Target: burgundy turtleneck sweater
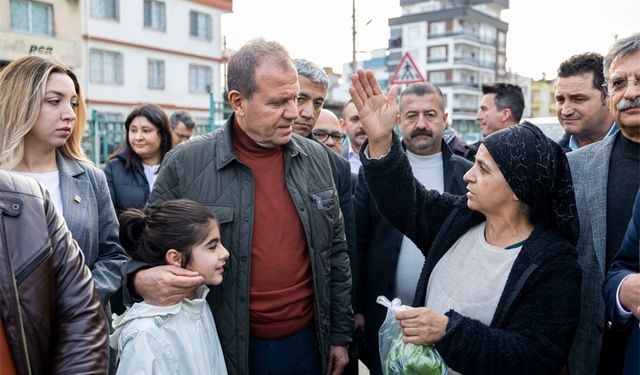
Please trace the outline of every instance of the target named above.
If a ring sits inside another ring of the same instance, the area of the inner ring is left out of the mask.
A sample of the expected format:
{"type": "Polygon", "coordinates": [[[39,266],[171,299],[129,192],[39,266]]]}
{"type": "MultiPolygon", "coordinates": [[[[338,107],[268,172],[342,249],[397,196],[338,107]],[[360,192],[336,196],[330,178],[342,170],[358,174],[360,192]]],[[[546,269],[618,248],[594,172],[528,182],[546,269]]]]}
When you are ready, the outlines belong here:
{"type": "Polygon", "coordinates": [[[302,224],[293,201],[285,183],[284,156],[282,147],[268,149],[258,145],[242,131],[238,125],[234,123],[233,130],[234,148],[239,160],[251,169],[254,179],[254,212],[252,234],[250,287],[249,292],[250,332],[253,337],[261,339],[275,339],[291,335],[301,330],[313,321],[313,298],[312,277],[309,254],[302,224]]]}

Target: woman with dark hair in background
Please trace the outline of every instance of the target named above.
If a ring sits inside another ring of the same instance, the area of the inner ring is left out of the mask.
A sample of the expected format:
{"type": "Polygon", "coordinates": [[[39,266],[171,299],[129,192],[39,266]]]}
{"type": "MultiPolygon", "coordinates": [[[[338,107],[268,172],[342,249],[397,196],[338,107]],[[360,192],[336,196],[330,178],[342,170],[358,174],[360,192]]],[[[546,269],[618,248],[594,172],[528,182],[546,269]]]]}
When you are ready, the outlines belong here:
{"type": "MultiPolygon", "coordinates": [[[[144,208],[154,184],[157,173],[165,155],[172,148],[172,141],[168,118],[163,110],[156,105],[147,104],[135,108],[127,117],[125,123],[126,134],[125,142],[110,158],[104,170],[113,204],[118,213],[130,208],[144,208]]],[[[123,302],[122,292],[119,288],[111,300],[113,313],[122,314],[125,310],[123,302]]]]}
{"type": "Polygon", "coordinates": [[[106,175],[113,204],[117,212],[130,208],[144,208],[153,186],[157,173],[166,153],[172,148],[172,142],[168,119],[164,111],[156,105],[148,104],[135,108],[127,117],[125,123],[126,135],[125,142],[110,158],[105,168],[106,175]]]}

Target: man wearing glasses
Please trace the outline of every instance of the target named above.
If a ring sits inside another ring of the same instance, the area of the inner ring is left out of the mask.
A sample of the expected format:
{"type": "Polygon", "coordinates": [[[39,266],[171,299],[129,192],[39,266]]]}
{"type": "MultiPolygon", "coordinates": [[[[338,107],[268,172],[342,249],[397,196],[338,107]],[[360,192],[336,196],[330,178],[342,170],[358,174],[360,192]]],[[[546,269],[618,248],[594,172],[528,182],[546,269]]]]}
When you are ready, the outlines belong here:
{"type": "Polygon", "coordinates": [[[582,301],[580,318],[576,335],[569,357],[569,374],[622,374],[623,358],[628,332],[618,329],[623,311],[629,320],[631,314],[638,314],[638,297],[627,299],[630,294],[640,295],[640,277],[636,275],[625,280],[617,292],[622,310],[620,315],[605,315],[605,306],[602,293],[603,280],[621,244],[632,213],[633,202],[640,185],[640,33],[617,41],[611,47],[603,62],[603,70],[610,111],[620,130],[617,134],[567,154],[571,168],[580,222],[580,234],[577,246],[579,262],[583,270],[581,293],[582,301]]]}
{"type": "Polygon", "coordinates": [[[339,120],[335,114],[329,110],[323,108],[312,132],[316,139],[334,151],[339,155],[342,155],[343,151],[343,142],[346,136],[341,130],[340,124],[339,120]]]}
{"type": "Polygon", "coordinates": [[[185,111],[178,111],[173,113],[170,117],[170,123],[173,147],[180,143],[184,142],[190,139],[194,133],[195,127],[195,123],[193,119],[189,113],[185,111]]]}

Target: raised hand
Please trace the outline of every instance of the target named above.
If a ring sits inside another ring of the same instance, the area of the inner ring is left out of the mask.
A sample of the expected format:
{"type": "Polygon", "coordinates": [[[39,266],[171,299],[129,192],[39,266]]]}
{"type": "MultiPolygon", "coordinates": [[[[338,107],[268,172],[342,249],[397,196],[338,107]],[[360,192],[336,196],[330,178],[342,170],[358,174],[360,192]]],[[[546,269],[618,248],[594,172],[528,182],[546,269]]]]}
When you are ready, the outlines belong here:
{"type": "Polygon", "coordinates": [[[398,90],[398,86],[393,86],[389,91],[388,96],[384,95],[380,86],[371,71],[364,71],[359,69],[356,74],[351,77],[352,81],[352,85],[348,90],[358,111],[360,119],[369,141],[369,156],[375,158],[387,153],[390,148],[394,128],[396,124],[398,112],[397,96],[398,90]]]}

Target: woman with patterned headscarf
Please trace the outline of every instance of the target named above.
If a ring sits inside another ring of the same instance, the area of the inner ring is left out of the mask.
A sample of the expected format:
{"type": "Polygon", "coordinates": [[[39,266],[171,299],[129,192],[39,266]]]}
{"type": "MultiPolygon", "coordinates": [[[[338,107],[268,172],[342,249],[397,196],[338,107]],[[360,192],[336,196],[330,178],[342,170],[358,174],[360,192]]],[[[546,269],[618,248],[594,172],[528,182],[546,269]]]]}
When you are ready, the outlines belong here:
{"type": "MultiPolygon", "coordinates": [[[[399,142],[393,135],[397,108],[395,87],[386,98],[372,74],[359,71],[350,90],[368,137],[361,153],[367,183],[381,213],[423,252],[425,260],[413,305],[418,307],[396,313],[402,327],[405,342],[421,345],[434,344],[453,373],[476,374],[558,374],[566,362],[580,313],[580,272],[575,248],[579,227],[571,176],[566,157],[559,146],[549,139],[533,124],[525,123],[494,133],[482,142],[474,165],[464,177],[469,192],[464,196],[455,196],[426,190],[413,176],[411,168],[399,142]]],[[[429,121],[421,112],[420,121],[429,121]]]]}

